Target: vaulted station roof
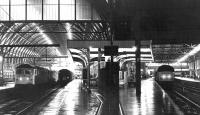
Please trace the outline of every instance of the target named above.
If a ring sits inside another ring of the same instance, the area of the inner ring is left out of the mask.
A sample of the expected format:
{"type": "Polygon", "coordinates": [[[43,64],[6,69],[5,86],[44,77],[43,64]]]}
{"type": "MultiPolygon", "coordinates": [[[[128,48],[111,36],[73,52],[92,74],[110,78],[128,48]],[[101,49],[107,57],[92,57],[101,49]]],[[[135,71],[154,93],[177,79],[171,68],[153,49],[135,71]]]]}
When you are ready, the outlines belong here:
{"type": "MultiPolygon", "coordinates": [[[[109,28],[108,22],[101,20],[101,16],[97,12],[91,3],[86,0],[9,0],[1,0],[0,3],[0,37],[1,53],[5,58],[5,62],[28,63],[32,63],[40,57],[43,57],[39,60],[47,60],[46,57],[51,63],[55,58],[55,56],[61,56],[58,58],[67,58],[64,56],[71,56],[67,46],[67,40],[108,40],[109,28]],[[23,47],[25,46],[16,47],[8,46],[9,45],[44,45],[46,46],[23,47]],[[53,46],[59,44],[59,47],[50,47],[51,43],[53,46]]],[[[81,61],[75,56],[73,56],[75,61],[81,61]]]]}
{"type": "MultiPolygon", "coordinates": [[[[67,43],[68,40],[110,40],[111,36],[110,34],[112,25],[113,23],[122,26],[126,25],[131,28],[122,28],[118,29],[122,36],[117,37],[116,40],[133,40],[137,38],[144,40],[152,40],[152,45],[154,60],[158,62],[163,62],[172,61],[191,50],[191,44],[196,44],[200,43],[199,24],[200,26],[199,15],[200,0],[183,0],[179,1],[169,0],[165,1],[155,0],[146,1],[148,0],[0,0],[0,41],[1,45],[38,44],[60,44],[60,47],[17,47],[13,48],[9,47],[4,47],[3,50],[5,57],[11,57],[18,56],[25,57],[42,56],[46,55],[51,56],[67,55],[69,53],[67,43]],[[129,30],[132,34],[127,35],[129,30]]],[[[72,53],[74,57],[79,56],[73,52],[72,53]]],[[[25,61],[26,59],[20,60],[25,61]]]]}

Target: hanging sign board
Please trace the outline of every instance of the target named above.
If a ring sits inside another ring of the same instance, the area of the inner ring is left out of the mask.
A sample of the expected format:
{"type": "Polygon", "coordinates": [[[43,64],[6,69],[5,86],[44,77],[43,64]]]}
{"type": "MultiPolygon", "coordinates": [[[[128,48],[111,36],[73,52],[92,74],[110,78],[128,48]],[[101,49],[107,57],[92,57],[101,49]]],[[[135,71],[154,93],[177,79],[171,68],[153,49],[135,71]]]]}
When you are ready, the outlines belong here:
{"type": "Polygon", "coordinates": [[[104,46],[104,55],[107,56],[117,56],[118,54],[118,46],[104,46]]]}

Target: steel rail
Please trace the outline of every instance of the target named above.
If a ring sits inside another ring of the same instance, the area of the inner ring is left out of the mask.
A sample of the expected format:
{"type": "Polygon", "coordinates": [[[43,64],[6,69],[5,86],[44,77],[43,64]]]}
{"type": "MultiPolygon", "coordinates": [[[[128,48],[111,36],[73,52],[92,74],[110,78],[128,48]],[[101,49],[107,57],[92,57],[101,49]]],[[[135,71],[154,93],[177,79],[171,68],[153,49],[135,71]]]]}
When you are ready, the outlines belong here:
{"type": "Polygon", "coordinates": [[[181,97],[186,100],[190,103],[197,107],[199,109],[200,109],[200,105],[189,99],[180,93],[176,91],[174,91],[175,93],[181,97]]]}
{"type": "Polygon", "coordinates": [[[103,96],[97,93],[95,93],[95,95],[100,102],[100,103],[97,110],[95,115],[101,115],[101,111],[103,106],[103,102],[104,104],[102,97],[103,99],[103,96]]]}
{"type": "Polygon", "coordinates": [[[26,107],[22,110],[16,113],[15,115],[23,115],[34,106],[40,102],[44,99],[49,96],[53,93],[59,89],[60,88],[56,88],[50,91],[45,95],[43,96],[38,100],[34,102],[28,106],[26,107]]]}
{"type": "Polygon", "coordinates": [[[125,115],[124,109],[123,108],[121,102],[119,102],[119,105],[120,115],[125,115]]]}

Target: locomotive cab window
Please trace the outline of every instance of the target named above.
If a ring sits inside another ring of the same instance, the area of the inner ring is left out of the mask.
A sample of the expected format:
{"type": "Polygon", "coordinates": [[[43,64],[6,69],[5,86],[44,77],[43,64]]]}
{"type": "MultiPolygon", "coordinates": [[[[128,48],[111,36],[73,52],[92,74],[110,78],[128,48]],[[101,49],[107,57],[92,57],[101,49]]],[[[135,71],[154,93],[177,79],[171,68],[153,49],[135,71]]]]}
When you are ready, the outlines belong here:
{"type": "Polygon", "coordinates": [[[36,69],[34,69],[34,74],[37,75],[38,73],[36,69]]]}
{"type": "Polygon", "coordinates": [[[23,74],[23,70],[19,69],[17,69],[16,72],[16,74],[23,74]]]}
{"type": "Polygon", "coordinates": [[[30,75],[31,74],[31,70],[25,70],[24,73],[26,75],[30,75]]]}

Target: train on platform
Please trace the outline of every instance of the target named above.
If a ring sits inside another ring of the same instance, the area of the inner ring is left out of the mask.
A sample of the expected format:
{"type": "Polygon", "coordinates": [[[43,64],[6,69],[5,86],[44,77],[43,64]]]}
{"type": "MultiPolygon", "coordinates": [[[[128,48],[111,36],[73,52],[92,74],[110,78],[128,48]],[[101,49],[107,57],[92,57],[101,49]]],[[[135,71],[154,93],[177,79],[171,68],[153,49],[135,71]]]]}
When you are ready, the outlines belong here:
{"type": "Polygon", "coordinates": [[[62,87],[66,85],[71,81],[73,80],[73,78],[74,74],[70,71],[67,69],[63,69],[59,71],[58,76],[58,84],[62,87]]]}
{"type": "Polygon", "coordinates": [[[12,70],[4,70],[3,75],[4,81],[7,82],[14,82],[14,80],[15,72],[12,70]]]}
{"type": "Polygon", "coordinates": [[[51,85],[55,85],[57,81],[58,78],[57,71],[53,71],[46,68],[41,67],[37,66],[35,66],[28,64],[22,64],[16,67],[15,86],[17,89],[17,87],[32,86],[36,86],[51,85]]]}
{"type": "Polygon", "coordinates": [[[161,67],[160,65],[155,73],[155,81],[157,81],[157,83],[165,89],[171,89],[173,88],[174,80],[174,68],[172,66],[166,65],[162,65],[161,67]]]}

